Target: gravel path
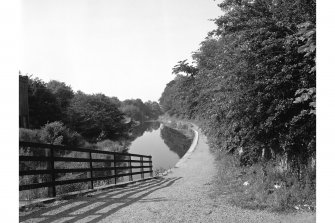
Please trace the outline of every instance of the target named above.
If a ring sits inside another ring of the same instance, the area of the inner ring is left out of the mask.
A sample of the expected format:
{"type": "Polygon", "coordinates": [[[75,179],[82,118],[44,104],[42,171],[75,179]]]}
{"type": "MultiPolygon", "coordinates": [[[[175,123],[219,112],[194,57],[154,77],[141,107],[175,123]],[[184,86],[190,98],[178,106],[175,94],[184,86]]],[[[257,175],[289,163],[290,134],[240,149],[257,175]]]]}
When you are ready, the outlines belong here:
{"type": "Polygon", "coordinates": [[[304,213],[292,215],[278,215],[262,211],[246,210],[231,206],[227,202],[224,196],[213,198],[209,196],[213,188],[212,180],[214,179],[216,171],[214,165],[214,158],[209,151],[205,136],[198,129],[199,135],[199,140],[196,148],[192,155],[184,162],[180,164],[178,168],[174,168],[168,175],[163,178],[152,180],[144,183],[131,185],[124,188],[95,193],[90,196],[68,201],[67,202],[34,212],[21,217],[19,221],[26,222],[91,222],[104,222],[108,223],[113,222],[170,222],[245,222],[249,223],[272,222],[315,222],[315,215],[308,213],[304,213]]]}

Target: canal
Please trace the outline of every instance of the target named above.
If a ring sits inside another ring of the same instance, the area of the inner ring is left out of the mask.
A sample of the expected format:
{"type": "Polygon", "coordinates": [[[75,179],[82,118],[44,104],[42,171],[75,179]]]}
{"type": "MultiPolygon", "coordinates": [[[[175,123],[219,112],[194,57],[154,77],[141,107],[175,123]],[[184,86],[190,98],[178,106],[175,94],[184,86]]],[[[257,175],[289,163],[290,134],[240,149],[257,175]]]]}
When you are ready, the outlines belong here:
{"type": "Polygon", "coordinates": [[[153,170],[171,169],[178,161],[187,151],[192,143],[192,139],[186,136],[180,132],[174,129],[168,127],[158,122],[146,122],[135,128],[133,132],[142,133],[131,144],[128,151],[130,153],[140,154],[147,155],[152,155],[153,165],[153,170]]]}

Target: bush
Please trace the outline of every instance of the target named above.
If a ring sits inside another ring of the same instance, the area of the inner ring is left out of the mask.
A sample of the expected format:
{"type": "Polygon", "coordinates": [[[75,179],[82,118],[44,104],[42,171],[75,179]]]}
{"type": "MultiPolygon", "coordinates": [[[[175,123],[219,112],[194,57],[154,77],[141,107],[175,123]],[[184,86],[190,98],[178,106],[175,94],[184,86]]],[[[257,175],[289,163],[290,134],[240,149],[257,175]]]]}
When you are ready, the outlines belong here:
{"type": "Polygon", "coordinates": [[[42,127],[40,131],[40,139],[43,143],[47,143],[60,145],[77,146],[75,147],[82,146],[83,146],[85,142],[84,140],[79,133],[72,131],[65,126],[62,122],[56,121],[55,122],[49,123],[42,127]]]}
{"type": "Polygon", "coordinates": [[[96,147],[97,145],[97,149],[106,151],[119,152],[124,152],[125,148],[117,142],[116,142],[109,140],[102,140],[104,141],[97,142],[96,147]]]}
{"type": "Polygon", "coordinates": [[[79,147],[84,145],[85,141],[82,136],[78,133],[67,128],[63,123],[59,121],[48,123],[40,129],[31,129],[19,128],[19,140],[21,141],[32,142],[52,144],[59,145],[63,145],[79,147]]]}

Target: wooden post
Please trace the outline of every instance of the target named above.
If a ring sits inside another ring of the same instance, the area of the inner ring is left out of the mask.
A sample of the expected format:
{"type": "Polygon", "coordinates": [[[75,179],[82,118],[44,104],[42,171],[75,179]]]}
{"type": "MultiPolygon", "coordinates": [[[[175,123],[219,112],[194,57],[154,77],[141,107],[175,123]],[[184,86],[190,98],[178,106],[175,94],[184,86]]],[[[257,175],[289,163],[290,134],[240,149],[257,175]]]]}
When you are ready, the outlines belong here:
{"type": "Polygon", "coordinates": [[[132,171],[132,167],[130,166],[132,166],[131,161],[131,155],[129,155],[129,163],[128,161],[129,169],[129,173],[130,173],[129,177],[129,181],[133,181],[132,171]]]}
{"type": "Polygon", "coordinates": [[[51,158],[49,162],[47,162],[47,169],[50,169],[51,171],[51,178],[52,186],[50,187],[48,187],[48,196],[51,197],[55,197],[56,195],[55,178],[54,163],[54,149],[52,148],[50,148],[46,150],[46,156],[51,158]]]}
{"type": "MultiPolygon", "coordinates": [[[[115,168],[116,167],[115,157],[115,153],[113,156],[113,167],[115,168]]],[[[114,184],[117,184],[117,178],[115,176],[114,178],[114,184]]],[[[115,169],[114,169],[112,173],[113,173],[114,176],[116,175],[116,169],[115,169]]]]}
{"type": "Polygon", "coordinates": [[[143,166],[143,157],[140,157],[141,165],[141,179],[144,179],[143,166]]]}
{"type": "Polygon", "coordinates": [[[152,156],[149,157],[150,164],[151,168],[150,166],[150,177],[153,177],[152,162],[152,156]]]}
{"type": "Polygon", "coordinates": [[[90,161],[89,164],[90,162],[90,171],[88,175],[90,176],[87,176],[91,179],[90,184],[90,188],[88,189],[94,189],[93,175],[93,171],[92,156],[92,152],[90,152],[88,153],[90,161]]]}

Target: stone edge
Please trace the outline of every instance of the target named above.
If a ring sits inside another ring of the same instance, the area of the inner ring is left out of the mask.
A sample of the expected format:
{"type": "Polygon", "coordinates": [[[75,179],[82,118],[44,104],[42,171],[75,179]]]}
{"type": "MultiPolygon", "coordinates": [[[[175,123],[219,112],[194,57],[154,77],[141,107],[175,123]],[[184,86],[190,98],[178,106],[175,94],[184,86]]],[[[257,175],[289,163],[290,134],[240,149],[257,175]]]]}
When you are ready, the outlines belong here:
{"type": "Polygon", "coordinates": [[[177,163],[174,167],[167,170],[162,173],[158,174],[159,177],[165,176],[169,173],[172,172],[172,169],[181,167],[184,162],[188,159],[189,159],[192,154],[196,148],[198,143],[199,135],[198,131],[193,128],[192,129],[192,130],[194,133],[195,134],[191,145],[187,152],[184,155],[177,163]]]}
{"type": "Polygon", "coordinates": [[[194,133],[195,134],[191,145],[187,152],[185,153],[183,157],[179,160],[175,166],[175,168],[179,168],[188,158],[189,160],[189,158],[196,148],[198,143],[199,134],[198,131],[192,128],[192,129],[194,133]]]}

